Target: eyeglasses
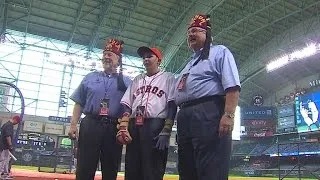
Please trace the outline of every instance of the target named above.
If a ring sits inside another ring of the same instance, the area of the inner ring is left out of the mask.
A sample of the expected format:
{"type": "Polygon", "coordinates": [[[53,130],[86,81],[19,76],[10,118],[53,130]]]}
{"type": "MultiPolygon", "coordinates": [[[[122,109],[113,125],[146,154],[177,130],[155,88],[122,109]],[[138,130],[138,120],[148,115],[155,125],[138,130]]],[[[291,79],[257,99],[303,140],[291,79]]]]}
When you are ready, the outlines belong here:
{"type": "Polygon", "coordinates": [[[200,33],[201,32],[205,32],[207,31],[203,29],[193,28],[194,29],[190,29],[187,31],[187,35],[200,33]]]}

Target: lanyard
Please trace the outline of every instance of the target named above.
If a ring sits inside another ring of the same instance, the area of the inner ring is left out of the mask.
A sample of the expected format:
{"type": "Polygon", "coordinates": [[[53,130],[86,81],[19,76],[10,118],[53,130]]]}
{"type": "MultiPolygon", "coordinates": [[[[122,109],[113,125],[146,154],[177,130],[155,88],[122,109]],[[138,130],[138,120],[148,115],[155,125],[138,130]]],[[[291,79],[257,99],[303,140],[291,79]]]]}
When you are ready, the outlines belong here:
{"type": "Polygon", "coordinates": [[[197,65],[201,59],[201,53],[198,58],[189,68],[188,73],[191,69],[191,68],[197,65]]]}

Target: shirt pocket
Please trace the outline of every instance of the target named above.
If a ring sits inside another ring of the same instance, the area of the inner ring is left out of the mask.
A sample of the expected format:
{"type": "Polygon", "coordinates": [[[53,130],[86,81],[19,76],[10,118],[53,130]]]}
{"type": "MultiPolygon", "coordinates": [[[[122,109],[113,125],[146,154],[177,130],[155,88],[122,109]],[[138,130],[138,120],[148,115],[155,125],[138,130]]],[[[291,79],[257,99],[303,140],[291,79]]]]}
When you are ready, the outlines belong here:
{"type": "Polygon", "coordinates": [[[103,81],[101,80],[95,80],[97,81],[92,81],[88,82],[88,91],[91,93],[97,93],[103,91],[104,91],[103,81]]]}

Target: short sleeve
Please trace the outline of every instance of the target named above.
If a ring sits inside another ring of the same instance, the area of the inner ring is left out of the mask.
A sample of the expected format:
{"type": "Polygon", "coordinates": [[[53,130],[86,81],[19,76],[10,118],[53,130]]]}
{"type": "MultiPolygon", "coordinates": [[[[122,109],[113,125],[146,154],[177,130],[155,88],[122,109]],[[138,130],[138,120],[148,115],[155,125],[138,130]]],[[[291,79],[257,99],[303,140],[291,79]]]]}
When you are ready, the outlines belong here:
{"type": "Polygon", "coordinates": [[[2,137],[6,137],[13,136],[13,125],[11,126],[7,124],[5,127],[4,129],[3,127],[3,130],[1,134],[4,136],[2,137]]]}
{"type": "Polygon", "coordinates": [[[83,108],[85,105],[86,101],[86,97],[87,93],[85,84],[86,78],[86,76],[81,82],[80,84],[70,97],[70,99],[74,101],[74,102],[80,104],[83,108]]]}
{"type": "Polygon", "coordinates": [[[133,96],[134,96],[133,92],[135,91],[133,89],[135,84],[138,83],[138,77],[140,76],[137,76],[133,81],[133,82],[128,78],[131,81],[129,81],[125,84],[127,85],[128,82],[128,86],[128,87],[122,98],[120,103],[125,105],[129,107],[131,109],[132,109],[132,105],[134,100],[133,96]]]}
{"type": "Polygon", "coordinates": [[[125,75],[124,80],[125,85],[127,88],[131,85],[132,81],[127,75],[126,77],[125,75]]]}
{"type": "Polygon", "coordinates": [[[218,55],[217,59],[216,60],[218,61],[217,65],[218,65],[217,69],[219,72],[222,85],[223,89],[225,90],[231,87],[239,86],[240,88],[240,82],[239,75],[235,60],[232,54],[228,48],[224,47],[218,55]]]}
{"type": "Polygon", "coordinates": [[[168,79],[167,83],[168,81],[168,98],[167,102],[172,101],[176,98],[174,96],[175,94],[175,84],[176,80],[174,76],[172,75],[174,74],[169,73],[168,79]]]}

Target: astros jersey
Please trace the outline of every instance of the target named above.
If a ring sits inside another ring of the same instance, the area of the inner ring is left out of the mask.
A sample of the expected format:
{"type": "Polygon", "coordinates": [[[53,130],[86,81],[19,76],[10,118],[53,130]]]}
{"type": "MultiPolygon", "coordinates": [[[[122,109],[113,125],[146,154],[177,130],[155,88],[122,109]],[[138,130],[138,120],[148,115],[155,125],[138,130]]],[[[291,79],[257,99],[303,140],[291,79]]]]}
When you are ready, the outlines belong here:
{"type": "Polygon", "coordinates": [[[168,102],[174,100],[174,89],[175,79],[172,73],[166,72],[158,72],[158,73],[150,77],[144,74],[139,75],[134,79],[132,84],[129,87],[122,98],[121,103],[126,105],[132,109],[132,113],[131,117],[136,117],[137,106],[145,106],[144,118],[166,118],[167,116],[168,110],[167,106],[168,102]]]}

